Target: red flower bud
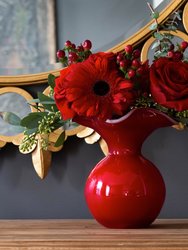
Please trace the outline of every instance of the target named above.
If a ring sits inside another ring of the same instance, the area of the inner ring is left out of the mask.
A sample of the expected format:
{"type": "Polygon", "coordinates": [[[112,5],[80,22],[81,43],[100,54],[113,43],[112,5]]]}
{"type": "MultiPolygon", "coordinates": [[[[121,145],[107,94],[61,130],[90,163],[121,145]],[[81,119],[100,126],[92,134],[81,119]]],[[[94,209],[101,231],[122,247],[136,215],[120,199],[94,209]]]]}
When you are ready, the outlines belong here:
{"type": "Polygon", "coordinates": [[[126,69],[124,68],[126,68],[126,64],[125,60],[123,60],[119,62],[120,68],[126,69]]]}
{"type": "Polygon", "coordinates": [[[80,46],[77,46],[77,51],[80,52],[84,51],[84,49],[82,45],[78,45],[80,46]]]}
{"type": "Polygon", "coordinates": [[[140,62],[136,59],[135,58],[132,62],[131,66],[134,68],[139,68],[140,64],[140,62]]]}
{"type": "Polygon", "coordinates": [[[72,43],[71,48],[76,49],[76,45],[74,43],[73,45],[72,43]]]}
{"type": "Polygon", "coordinates": [[[139,49],[137,49],[133,51],[133,58],[139,58],[141,53],[139,49]]]}
{"type": "Polygon", "coordinates": [[[174,51],[172,50],[170,51],[168,51],[167,55],[169,58],[173,58],[174,56],[174,51]]]}
{"type": "Polygon", "coordinates": [[[121,53],[120,52],[117,56],[117,61],[119,62],[123,60],[124,58],[123,54],[121,53]]]}
{"type": "Polygon", "coordinates": [[[74,62],[78,59],[78,55],[74,52],[69,52],[68,58],[70,62],[74,62]]]}
{"type": "Polygon", "coordinates": [[[136,71],[136,72],[138,75],[142,75],[144,73],[144,69],[143,66],[140,66],[136,71]]]}
{"type": "Polygon", "coordinates": [[[71,41],[67,40],[64,45],[66,47],[71,47],[72,44],[71,41]]]}
{"type": "Polygon", "coordinates": [[[64,58],[65,56],[65,51],[63,50],[58,50],[56,54],[58,59],[64,58]]]}
{"type": "Polygon", "coordinates": [[[188,46],[188,42],[184,41],[180,44],[181,49],[184,51],[188,46]]]}
{"type": "Polygon", "coordinates": [[[170,51],[174,50],[174,46],[175,48],[174,44],[171,44],[169,48],[170,51]]]}
{"type": "Polygon", "coordinates": [[[174,53],[173,59],[176,61],[178,61],[182,60],[183,56],[183,54],[181,52],[177,51],[174,53]]]}
{"type": "Polygon", "coordinates": [[[131,69],[130,70],[129,68],[128,73],[129,78],[133,78],[136,74],[135,70],[131,69]]]}
{"type": "Polygon", "coordinates": [[[131,54],[133,50],[133,49],[132,45],[126,45],[124,49],[127,54],[131,54]]]}
{"type": "Polygon", "coordinates": [[[82,45],[85,51],[86,50],[90,50],[92,46],[92,44],[90,40],[85,40],[82,44],[82,45]]]}

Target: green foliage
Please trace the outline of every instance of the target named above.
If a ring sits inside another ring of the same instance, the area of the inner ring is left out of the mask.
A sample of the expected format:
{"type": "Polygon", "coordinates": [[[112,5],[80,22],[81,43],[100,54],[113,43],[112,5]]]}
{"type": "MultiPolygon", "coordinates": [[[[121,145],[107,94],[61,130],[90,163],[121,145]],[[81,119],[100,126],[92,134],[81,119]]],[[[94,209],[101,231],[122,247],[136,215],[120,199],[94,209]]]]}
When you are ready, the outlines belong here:
{"type": "Polygon", "coordinates": [[[53,74],[49,74],[48,77],[48,84],[53,90],[55,86],[55,76],[53,74]]]}
{"type": "Polygon", "coordinates": [[[63,131],[58,138],[54,146],[57,147],[61,146],[61,144],[62,146],[65,140],[65,131],[63,131]]]}
{"type": "Polygon", "coordinates": [[[54,112],[58,112],[57,106],[56,105],[54,99],[50,97],[45,95],[42,93],[38,92],[37,94],[40,104],[42,104],[46,110],[54,112]]]}
{"type": "Polygon", "coordinates": [[[158,19],[159,15],[159,12],[152,12],[151,15],[153,19],[158,19]]]}
{"type": "Polygon", "coordinates": [[[15,114],[11,112],[0,112],[0,117],[6,122],[12,125],[19,126],[21,121],[21,118],[19,117],[15,114]]]}
{"type": "Polygon", "coordinates": [[[157,23],[154,23],[150,25],[149,29],[152,30],[156,30],[158,26],[157,23]]]}
{"type": "Polygon", "coordinates": [[[29,129],[33,129],[38,127],[39,121],[40,121],[49,113],[45,112],[33,112],[31,113],[30,113],[25,117],[21,120],[20,125],[24,127],[29,129]]]}

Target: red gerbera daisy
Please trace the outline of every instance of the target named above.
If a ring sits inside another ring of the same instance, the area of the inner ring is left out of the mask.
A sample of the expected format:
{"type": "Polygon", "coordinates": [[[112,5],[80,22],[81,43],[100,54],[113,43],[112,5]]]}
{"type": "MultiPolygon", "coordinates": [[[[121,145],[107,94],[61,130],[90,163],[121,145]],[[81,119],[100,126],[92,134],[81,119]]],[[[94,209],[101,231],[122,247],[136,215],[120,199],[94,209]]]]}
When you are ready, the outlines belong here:
{"type": "Polygon", "coordinates": [[[135,95],[133,89],[133,82],[122,77],[119,72],[116,65],[114,55],[113,53],[98,53],[91,55],[86,61],[72,65],[68,68],[61,71],[60,77],[56,79],[55,96],[56,104],[62,115],[63,119],[69,119],[74,117],[77,115],[91,117],[97,116],[102,119],[107,119],[112,118],[113,115],[123,115],[133,103],[135,99],[135,95]]]}

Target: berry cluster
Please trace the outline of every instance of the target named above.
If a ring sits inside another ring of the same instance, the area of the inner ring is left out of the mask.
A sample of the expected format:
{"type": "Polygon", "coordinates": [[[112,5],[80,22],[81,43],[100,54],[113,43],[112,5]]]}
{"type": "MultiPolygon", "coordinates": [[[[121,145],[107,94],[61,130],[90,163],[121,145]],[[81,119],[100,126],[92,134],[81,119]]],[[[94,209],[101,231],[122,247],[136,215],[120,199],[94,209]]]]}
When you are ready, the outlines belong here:
{"type": "Polygon", "coordinates": [[[57,57],[60,62],[65,66],[68,66],[74,63],[81,62],[88,58],[91,53],[92,44],[90,40],[86,40],[81,44],[78,46],[75,45],[75,44],[68,40],[68,41],[65,42],[64,47],[63,49],[57,51],[57,57]]]}
{"type": "Polygon", "coordinates": [[[167,52],[167,56],[175,61],[179,61],[183,59],[183,54],[185,50],[186,50],[188,46],[188,42],[184,41],[182,41],[179,45],[178,43],[176,50],[174,44],[171,44],[169,48],[169,51],[167,52]]]}
{"type": "Polygon", "coordinates": [[[120,69],[124,74],[126,79],[132,79],[136,77],[138,77],[142,74],[144,70],[144,66],[142,64],[140,60],[140,50],[136,49],[133,49],[132,45],[127,45],[126,47],[125,45],[124,51],[117,54],[117,62],[119,65],[120,69]]]}

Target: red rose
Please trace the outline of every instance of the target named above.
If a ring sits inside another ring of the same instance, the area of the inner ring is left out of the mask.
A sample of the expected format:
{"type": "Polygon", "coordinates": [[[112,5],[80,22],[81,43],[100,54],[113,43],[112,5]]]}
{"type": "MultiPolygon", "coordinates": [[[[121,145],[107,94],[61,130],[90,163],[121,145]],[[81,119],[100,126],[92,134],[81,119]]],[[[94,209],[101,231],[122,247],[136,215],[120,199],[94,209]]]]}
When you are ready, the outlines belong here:
{"type": "Polygon", "coordinates": [[[172,61],[167,58],[160,58],[154,62],[150,69],[150,79],[151,83],[150,88],[153,99],[159,104],[168,108],[176,109],[174,110],[179,111],[188,110],[188,63],[183,62],[179,61],[172,61]]]}

